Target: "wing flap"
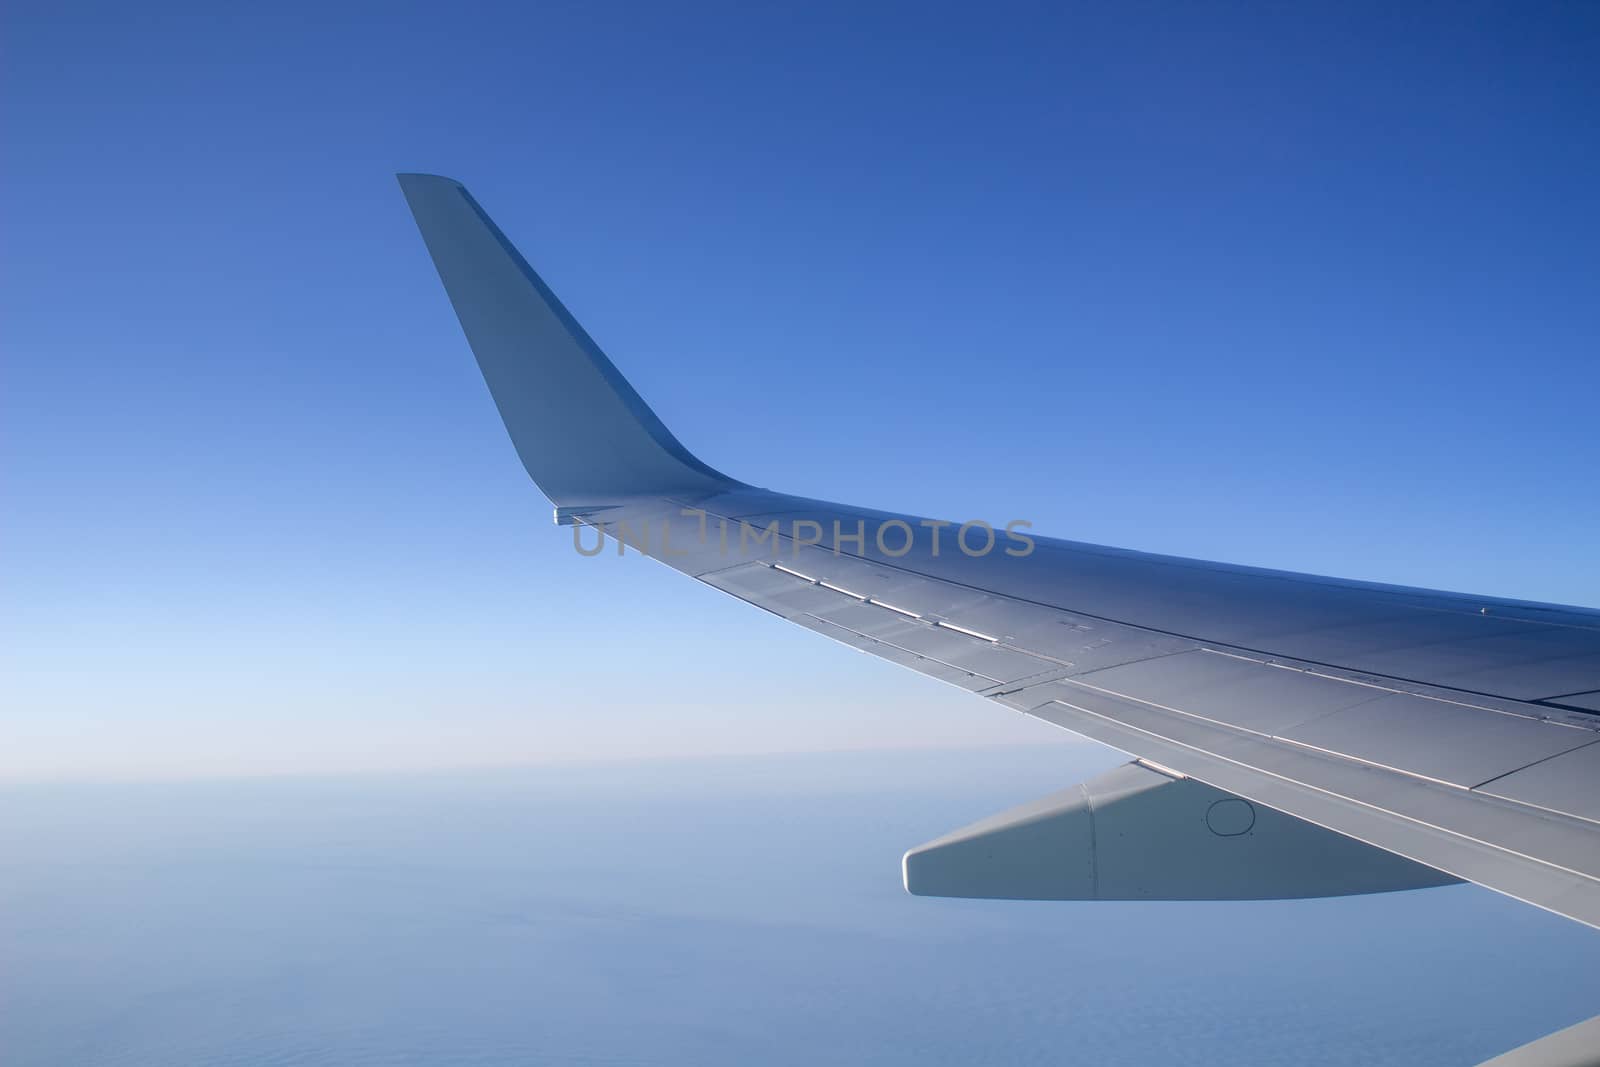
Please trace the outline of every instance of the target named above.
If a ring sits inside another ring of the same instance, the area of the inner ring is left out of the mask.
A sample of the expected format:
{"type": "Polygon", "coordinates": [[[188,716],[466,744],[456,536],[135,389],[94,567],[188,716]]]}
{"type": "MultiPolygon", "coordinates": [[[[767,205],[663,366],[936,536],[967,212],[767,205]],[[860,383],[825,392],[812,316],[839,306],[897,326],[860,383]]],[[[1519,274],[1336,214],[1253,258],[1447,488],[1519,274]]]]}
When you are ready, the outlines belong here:
{"type": "Polygon", "coordinates": [[[1478,791],[1556,812],[1562,812],[1600,824],[1600,791],[1593,787],[1600,779],[1600,745],[1592,743],[1529,765],[1479,786],[1478,791]]]}

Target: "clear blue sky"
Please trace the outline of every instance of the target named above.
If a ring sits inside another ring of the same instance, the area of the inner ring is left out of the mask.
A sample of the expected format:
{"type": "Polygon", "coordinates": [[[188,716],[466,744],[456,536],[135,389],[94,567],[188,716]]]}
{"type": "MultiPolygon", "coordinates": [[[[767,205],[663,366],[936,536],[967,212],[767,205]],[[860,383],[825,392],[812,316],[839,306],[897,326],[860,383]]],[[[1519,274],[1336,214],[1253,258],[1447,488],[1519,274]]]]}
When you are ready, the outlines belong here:
{"type": "Polygon", "coordinates": [[[952,518],[1027,518],[1048,534],[1195,556],[1536,599],[1600,605],[1600,438],[1600,10],[1592,5],[1347,5],[843,6],[509,5],[498,7],[278,5],[225,15],[215,5],[11,5],[4,26],[4,657],[0,777],[137,777],[1035,739],[1054,733],[767,619],[643,560],[579,559],[517,464],[391,176],[399,169],[444,172],[464,180],[681,439],[715,467],[783,490],[952,518]]]}

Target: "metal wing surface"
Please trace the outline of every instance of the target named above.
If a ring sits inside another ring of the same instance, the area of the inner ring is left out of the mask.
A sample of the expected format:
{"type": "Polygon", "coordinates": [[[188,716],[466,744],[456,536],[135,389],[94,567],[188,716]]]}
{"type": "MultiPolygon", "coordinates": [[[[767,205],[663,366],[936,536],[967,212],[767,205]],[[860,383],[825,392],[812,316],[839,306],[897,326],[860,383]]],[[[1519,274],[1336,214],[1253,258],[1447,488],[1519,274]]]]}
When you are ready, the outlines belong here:
{"type": "Polygon", "coordinates": [[[428,175],[401,175],[402,187],[520,457],[564,522],[595,526],[700,582],[834,640],[937,678],[1269,808],[1591,925],[1600,924],[1600,616],[1593,610],[1374,584],[1154,555],[799,498],[737,482],[696,459],[671,435],[459,183],[428,175]]]}

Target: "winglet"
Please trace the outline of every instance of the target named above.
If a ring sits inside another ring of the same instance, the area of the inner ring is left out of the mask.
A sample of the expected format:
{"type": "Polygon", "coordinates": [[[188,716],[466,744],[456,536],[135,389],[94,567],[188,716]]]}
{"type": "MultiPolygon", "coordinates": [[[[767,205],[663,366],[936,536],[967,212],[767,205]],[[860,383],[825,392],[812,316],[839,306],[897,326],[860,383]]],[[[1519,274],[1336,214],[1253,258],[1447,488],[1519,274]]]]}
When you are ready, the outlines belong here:
{"type": "Polygon", "coordinates": [[[459,182],[432,174],[399,174],[398,180],[521,461],[539,488],[558,506],[589,505],[635,495],[706,495],[742,485],[702,463],[678,442],[459,182]]]}

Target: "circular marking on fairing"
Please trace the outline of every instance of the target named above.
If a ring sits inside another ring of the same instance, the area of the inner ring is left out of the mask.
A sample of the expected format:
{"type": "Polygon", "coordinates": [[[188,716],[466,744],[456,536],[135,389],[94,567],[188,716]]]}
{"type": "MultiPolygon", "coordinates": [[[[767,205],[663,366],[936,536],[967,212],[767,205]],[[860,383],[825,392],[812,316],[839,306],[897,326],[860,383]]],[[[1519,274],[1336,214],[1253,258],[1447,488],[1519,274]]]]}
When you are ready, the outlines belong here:
{"type": "Polygon", "coordinates": [[[1238,836],[1248,833],[1253,827],[1256,815],[1254,807],[1248,802],[1240,798],[1227,798],[1213,802],[1206,815],[1207,826],[1214,835],[1226,837],[1238,836]]]}

